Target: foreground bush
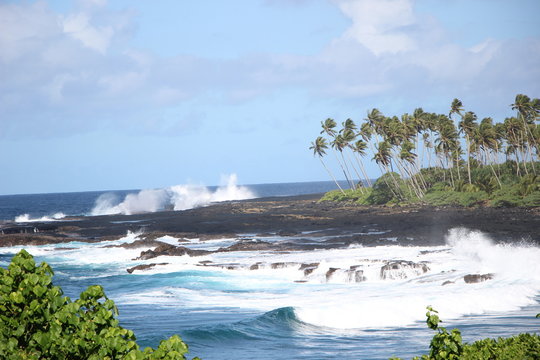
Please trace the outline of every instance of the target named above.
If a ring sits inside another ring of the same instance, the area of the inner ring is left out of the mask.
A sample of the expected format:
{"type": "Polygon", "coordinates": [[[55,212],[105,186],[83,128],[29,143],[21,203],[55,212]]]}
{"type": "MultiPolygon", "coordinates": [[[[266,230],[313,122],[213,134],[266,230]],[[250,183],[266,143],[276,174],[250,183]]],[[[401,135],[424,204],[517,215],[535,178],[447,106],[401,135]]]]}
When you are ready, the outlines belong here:
{"type": "MultiPolygon", "coordinates": [[[[437,332],[432,339],[430,346],[430,351],[429,355],[424,355],[420,358],[416,357],[415,360],[451,360],[455,359],[464,360],[512,360],[516,359],[525,360],[535,360],[540,359],[540,336],[535,334],[530,334],[526,333],[507,338],[491,339],[489,338],[480,340],[470,344],[463,343],[460,331],[457,329],[453,329],[449,332],[443,327],[439,327],[440,320],[435,310],[428,306],[427,319],[427,323],[428,327],[437,332]]],[[[399,358],[391,358],[395,360],[399,358]]]]}
{"type": "Polygon", "coordinates": [[[157,349],[147,348],[142,351],[137,343],[133,331],[122,328],[116,318],[118,311],[113,301],[107,298],[101,286],[89,286],[75,302],[64,296],[61,288],[52,284],[53,269],[46,263],[36,266],[34,259],[28,252],[22,250],[13,257],[8,269],[0,268],[0,359],[55,359],[62,360],[67,359],[80,360],[93,359],[97,360],[110,359],[142,360],[175,359],[185,359],[185,355],[188,351],[188,346],[176,335],[162,341],[157,349]]]}

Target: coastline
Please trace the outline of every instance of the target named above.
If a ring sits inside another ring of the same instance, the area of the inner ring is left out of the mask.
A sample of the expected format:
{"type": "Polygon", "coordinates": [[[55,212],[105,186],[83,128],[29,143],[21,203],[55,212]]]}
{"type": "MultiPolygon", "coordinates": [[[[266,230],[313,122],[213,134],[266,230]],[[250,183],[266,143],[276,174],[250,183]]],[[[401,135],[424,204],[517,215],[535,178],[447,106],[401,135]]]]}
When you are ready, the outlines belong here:
{"type": "Polygon", "coordinates": [[[336,248],[357,244],[372,246],[389,244],[412,245],[443,245],[449,229],[462,227],[483,232],[496,242],[525,242],[540,246],[540,208],[502,208],[480,207],[476,208],[420,206],[394,207],[376,206],[363,206],[345,203],[318,202],[322,194],[294,196],[258,198],[247,200],[215,203],[208,206],[181,211],[168,211],[128,215],[117,215],[74,217],[48,222],[17,223],[7,222],[0,226],[0,246],[47,244],[74,241],[92,242],[116,239],[125,235],[128,231],[142,233],[146,239],[154,239],[160,236],[170,235],[179,238],[193,238],[210,239],[224,237],[244,237],[248,234],[262,236],[276,234],[292,237],[290,248],[294,249],[293,238],[302,238],[303,233],[310,232],[310,236],[339,236],[319,243],[321,248],[336,248]]]}

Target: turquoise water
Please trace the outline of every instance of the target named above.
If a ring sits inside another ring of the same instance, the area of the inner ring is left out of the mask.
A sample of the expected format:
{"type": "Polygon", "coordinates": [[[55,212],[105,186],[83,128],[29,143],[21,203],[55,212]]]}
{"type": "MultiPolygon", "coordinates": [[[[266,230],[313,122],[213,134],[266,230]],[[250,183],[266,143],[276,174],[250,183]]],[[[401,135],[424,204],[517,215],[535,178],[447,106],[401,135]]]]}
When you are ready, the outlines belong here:
{"type": "MultiPolygon", "coordinates": [[[[252,252],[215,253],[202,257],[162,257],[146,261],[133,261],[143,249],[105,248],[106,245],[135,241],[138,234],[129,234],[115,242],[88,244],[76,242],[64,244],[26,247],[39,261],[48,261],[55,271],[54,283],[62,287],[68,296],[75,298],[89,285],[101,284],[118,306],[122,325],[135,331],[140,344],[155,347],[161,339],[178,333],[190,345],[191,355],[209,359],[386,359],[392,356],[408,358],[427,352],[432,333],[425,325],[425,307],[430,305],[438,309],[446,327],[459,326],[466,342],[485,337],[507,336],[521,332],[539,332],[540,324],[534,315],[540,312],[540,249],[526,244],[512,245],[494,244],[483,234],[455,228],[447,237],[445,245],[432,247],[406,246],[351,247],[343,249],[290,252],[286,253],[252,252]],[[405,267],[383,273],[383,266],[396,259],[427,265],[427,272],[405,267]],[[465,284],[463,275],[494,273],[495,279],[477,284],[465,284]],[[169,264],[128,274],[126,268],[150,262],[169,264]],[[351,267],[362,269],[365,280],[358,283],[350,274],[351,267]],[[319,263],[312,273],[305,273],[300,265],[319,263]],[[201,261],[210,261],[214,264],[235,264],[232,269],[225,266],[202,266],[201,261]],[[259,264],[258,269],[250,270],[252,264],[259,264]],[[283,267],[271,266],[283,262],[283,267]],[[447,280],[454,283],[442,286],[447,280]],[[329,269],[337,269],[329,276],[329,269]]],[[[0,199],[5,218],[11,219],[24,213],[34,217],[49,216],[55,213],[88,214],[102,193],[27,195],[0,199]],[[74,199],[79,199],[82,203],[65,206],[74,199]]],[[[286,187],[282,184],[263,195],[293,195],[303,191],[323,192],[319,186],[302,184],[286,187]]],[[[192,238],[183,245],[194,248],[212,249],[223,242],[234,243],[238,238],[202,242],[192,238]]],[[[11,257],[20,247],[0,248],[0,266],[6,267],[11,257]]],[[[274,234],[271,241],[296,241],[296,237],[281,237],[274,234]]],[[[119,198],[120,203],[127,194],[139,192],[123,192],[119,198]]],[[[308,239],[317,234],[305,233],[301,238],[308,239]]],[[[177,239],[166,237],[162,241],[175,243],[177,239]]]]}

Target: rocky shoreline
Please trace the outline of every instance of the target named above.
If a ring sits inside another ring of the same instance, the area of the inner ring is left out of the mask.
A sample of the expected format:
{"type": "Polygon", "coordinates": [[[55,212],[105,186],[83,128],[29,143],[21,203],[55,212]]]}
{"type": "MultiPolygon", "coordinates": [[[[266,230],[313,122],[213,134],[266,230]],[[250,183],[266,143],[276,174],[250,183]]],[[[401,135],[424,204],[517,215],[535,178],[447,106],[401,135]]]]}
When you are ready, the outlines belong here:
{"type": "Polygon", "coordinates": [[[516,242],[523,241],[540,246],[540,208],[472,208],[417,206],[403,207],[365,206],[344,203],[318,202],[320,195],[265,198],[218,203],[205,207],[182,211],[169,211],[131,215],[118,215],[66,218],[55,222],[7,223],[0,224],[0,246],[53,244],[74,241],[92,242],[119,239],[129,231],[142,233],[140,239],[147,243],[166,235],[181,239],[199,238],[203,241],[218,238],[246,238],[236,244],[236,248],[228,251],[257,250],[272,250],[279,251],[306,250],[320,248],[338,248],[356,244],[367,246],[390,244],[431,246],[444,244],[445,237],[450,229],[460,227],[481,231],[497,242],[516,242]],[[266,243],[263,238],[276,235],[287,238],[288,242],[266,243]],[[317,237],[321,239],[315,243],[304,241],[308,231],[310,238],[317,237]],[[259,240],[255,241],[249,238],[256,236],[259,240]]]}

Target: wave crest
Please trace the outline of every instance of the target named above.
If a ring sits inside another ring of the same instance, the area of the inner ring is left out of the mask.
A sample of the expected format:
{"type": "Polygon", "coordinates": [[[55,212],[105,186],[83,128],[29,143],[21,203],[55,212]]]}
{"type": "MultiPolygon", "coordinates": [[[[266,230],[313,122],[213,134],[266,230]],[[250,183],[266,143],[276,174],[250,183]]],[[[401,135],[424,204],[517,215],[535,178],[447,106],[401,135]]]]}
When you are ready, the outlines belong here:
{"type": "Polygon", "coordinates": [[[178,185],[163,189],[150,189],[142,190],[137,193],[129,194],[121,201],[112,193],[102,194],[96,201],[94,207],[91,212],[91,215],[101,215],[122,214],[129,215],[137,213],[153,212],[165,210],[184,210],[204,206],[216,202],[236,200],[243,200],[256,197],[254,193],[247,187],[237,185],[237,177],[235,173],[222,178],[222,185],[213,191],[207,187],[200,185],[178,185]]]}

